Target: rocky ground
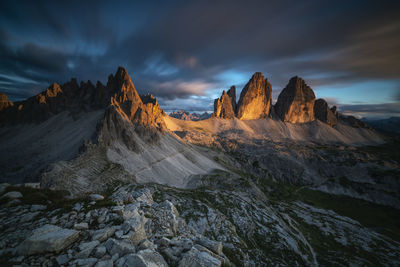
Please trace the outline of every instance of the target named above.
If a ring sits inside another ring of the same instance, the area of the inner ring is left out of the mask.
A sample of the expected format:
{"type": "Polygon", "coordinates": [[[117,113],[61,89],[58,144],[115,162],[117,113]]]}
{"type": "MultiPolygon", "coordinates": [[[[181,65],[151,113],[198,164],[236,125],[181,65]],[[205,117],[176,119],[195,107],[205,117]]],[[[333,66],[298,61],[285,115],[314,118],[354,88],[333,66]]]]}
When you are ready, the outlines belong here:
{"type": "Polygon", "coordinates": [[[1,188],[0,251],[2,266],[203,266],[256,266],[271,265],[310,266],[338,264],[343,265],[400,265],[400,242],[398,221],[400,214],[396,210],[377,208],[368,203],[353,199],[332,199],[329,195],[300,187],[286,185],[236,170],[232,172],[221,171],[209,177],[203,177],[204,185],[195,189],[180,189],[154,184],[141,185],[135,184],[116,184],[100,194],[89,194],[73,199],[65,197],[66,192],[32,188],[27,186],[8,186],[3,184],[1,188]],[[378,222],[365,219],[365,213],[373,212],[378,222]],[[346,212],[340,204],[345,201],[350,210],[346,212]]]}

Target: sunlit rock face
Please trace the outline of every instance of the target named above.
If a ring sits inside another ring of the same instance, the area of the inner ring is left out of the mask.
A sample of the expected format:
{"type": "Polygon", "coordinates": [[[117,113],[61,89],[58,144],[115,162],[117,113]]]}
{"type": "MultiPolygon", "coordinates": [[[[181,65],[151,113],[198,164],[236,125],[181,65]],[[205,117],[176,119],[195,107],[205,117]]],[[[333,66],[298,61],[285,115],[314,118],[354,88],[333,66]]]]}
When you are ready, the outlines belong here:
{"type": "Polygon", "coordinates": [[[115,76],[110,75],[107,85],[108,91],[114,92],[110,99],[111,105],[123,118],[139,126],[146,127],[162,128],[163,122],[161,117],[164,113],[155,98],[151,95],[147,95],[140,97],[134,86],[130,77],[127,72],[123,67],[119,67],[115,76]]]}
{"type": "Polygon", "coordinates": [[[246,84],[241,93],[237,108],[237,118],[243,120],[247,120],[264,118],[269,116],[271,107],[271,97],[272,89],[271,85],[268,80],[264,78],[261,72],[256,72],[252,77],[248,83],[246,84]]]}
{"type": "Polygon", "coordinates": [[[314,120],[314,111],[315,95],[313,91],[305,82],[302,78],[296,76],[296,77],[291,78],[287,86],[283,89],[278,98],[275,108],[276,113],[282,121],[294,123],[302,123],[312,121],[314,120]]]}
{"type": "Polygon", "coordinates": [[[9,100],[7,95],[5,94],[0,92],[0,110],[2,110],[9,107],[13,106],[13,102],[12,102],[9,100]]]}
{"type": "Polygon", "coordinates": [[[333,126],[337,124],[337,119],[336,115],[332,112],[327,103],[324,99],[318,99],[315,101],[314,108],[314,114],[315,118],[323,122],[329,124],[327,125],[333,126]]]}
{"type": "Polygon", "coordinates": [[[219,118],[229,119],[233,119],[235,117],[236,101],[236,89],[233,85],[226,93],[225,90],[224,90],[220,98],[215,99],[214,104],[214,111],[213,116],[219,118]]]}

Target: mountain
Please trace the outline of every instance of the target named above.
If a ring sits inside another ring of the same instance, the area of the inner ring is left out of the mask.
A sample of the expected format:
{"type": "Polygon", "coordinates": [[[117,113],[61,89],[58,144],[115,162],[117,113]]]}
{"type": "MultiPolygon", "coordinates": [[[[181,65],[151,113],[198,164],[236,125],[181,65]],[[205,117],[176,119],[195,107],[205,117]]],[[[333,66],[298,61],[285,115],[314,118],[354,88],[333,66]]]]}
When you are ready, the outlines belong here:
{"type": "Polygon", "coordinates": [[[166,114],[152,95],[139,96],[126,70],[120,66],[114,76],[110,75],[105,86],[98,83],[95,88],[91,82],[83,83],[78,88],[75,79],[61,86],[53,84],[46,91],[19,103],[22,108],[8,107],[0,113],[2,127],[0,129],[0,166],[2,170],[1,181],[14,183],[33,182],[42,179],[42,183],[48,187],[57,188],[64,186],[74,193],[90,190],[91,187],[103,188],[115,179],[145,182],[149,179],[161,183],[175,184],[184,187],[187,179],[193,175],[205,174],[214,169],[223,168],[211,161],[194,147],[181,143],[166,132],[163,118],[166,114]],[[114,170],[111,178],[108,167],[114,170]],[[123,167],[114,169],[115,164],[123,167]]]}
{"type": "Polygon", "coordinates": [[[295,123],[301,123],[308,122],[314,120],[314,108],[315,96],[313,90],[306,84],[304,80],[296,76],[296,77],[291,78],[288,84],[282,91],[278,97],[277,102],[275,106],[275,113],[279,116],[281,120],[288,122],[295,123]]]}
{"type": "Polygon", "coordinates": [[[224,90],[220,98],[215,99],[214,104],[214,112],[212,116],[225,119],[232,119],[235,117],[236,109],[236,89],[233,85],[226,93],[225,90],[224,90]]]}
{"type": "MultiPolygon", "coordinates": [[[[221,94],[212,117],[198,121],[177,119],[167,115],[152,95],[139,95],[126,69],[120,67],[108,80],[106,85],[88,82],[78,85],[75,79],[62,85],[52,84],[43,92],[26,100],[9,104],[0,111],[0,179],[0,198],[0,261],[2,265],[91,266],[265,266],[396,265],[400,265],[400,181],[399,139],[386,136],[367,127],[359,120],[339,114],[323,100],[312,101],[313,91],[299,78],[292,79],[279,98],[283,109],[267,106],[271,86],[259,72],[252,76],[236,107],[235,88],[221,94]],[[242,114],[225,118],[241,107],[242,114]],[[283,111],[284,120],[274,111],[283,111]]],[[[192,118],[199,115],[179,111],[176,116],[192,118]]]]}
{"type": "Polygon", "coordinates": [[[380,131],[392,134],[400,134],[400,117],[389,117],[391,118],[383,119],[368,119],[362,120],[365,122],[373,128],[380,131]]]}
{"type": "Polygon", "coordinates": [[[197,113],[191,113],[183,110],[180,110],[172,112],[168,115],[174,118],[180,119],[182,120],[195,121],[207,119],[211,116],[208,112],[205,112],[201,114],[197,113]]]}
{"type": "Polygon", "coordinates": [[[271,107],[271,102],[272,88],[270,84],[267,79],[265,79],[261,72],[256,72],[242,90],[239,101],[237,105],[237,118],[245,120],[248,119],[256,119],[263,118],[269,116],[271,107]]]}
{"type": "MultiPolygon", "coordinates": [[[[329,107],[327,103],[324,99],[318,99],[315,101],[314,108],[314,114],[315,118],[331,126],[335,126],[336,125],[338,120],[337,116],[337,112],[335,116],[335,114],[329,107]]],[[[336,107],[333,107],[333,110],[336,111],[336,107]]]]}

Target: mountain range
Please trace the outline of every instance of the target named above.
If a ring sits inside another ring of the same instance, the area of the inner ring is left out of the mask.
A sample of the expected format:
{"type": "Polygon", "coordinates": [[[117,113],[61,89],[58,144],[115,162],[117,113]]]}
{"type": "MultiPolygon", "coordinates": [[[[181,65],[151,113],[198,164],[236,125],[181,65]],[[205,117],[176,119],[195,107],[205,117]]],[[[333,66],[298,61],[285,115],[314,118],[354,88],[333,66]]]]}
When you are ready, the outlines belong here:
{"type": "Polygon", "coordinates": [[[214,101],[214,111],[208,119],[207,114],[195,115],[180,111],[166,114],[152,95],[139,95],[126,69],[120,66],[115,74],[109,75],[107,84],[71,81],[61,84],[53,83],[45,91],[24,101],[11,102],[5,94],[0,94],[0,191],[1,234],[0,259],[32,265],[45,261],[60,265],[137,266],[252,266],[275,265],[400,265],[400,228],[397,222],[400,218],[399,141],[374,130],[368,124],[353,117],[340,114],[323,99],[317,99],[311,87],[300,77],[291,78],[273,106],[271,99],[272,86],[262,73],[256,72],[244,87],[237,102],[234,85],[214,101]]]}

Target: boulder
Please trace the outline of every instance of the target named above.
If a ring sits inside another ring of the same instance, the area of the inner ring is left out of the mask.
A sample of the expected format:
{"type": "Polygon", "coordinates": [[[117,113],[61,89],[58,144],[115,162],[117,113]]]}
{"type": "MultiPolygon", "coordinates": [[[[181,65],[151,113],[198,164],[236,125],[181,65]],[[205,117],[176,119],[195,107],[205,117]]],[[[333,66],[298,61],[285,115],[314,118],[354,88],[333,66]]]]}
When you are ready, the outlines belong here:
{"type": "Polygon", "coordinates": [[[90,194],[89,197],[90,200],[95,201],[103,200],[104,198],[105,197],[99,194],[90,194]]]}
{"type": "Polygon", "coordinates": [[[23,196],[20,192],[16,191],[12,191],[8,192],[1,197],[3,200],[3,198],[14,199],[22,198],[23,196]]]}
{"type": "Polygon", "coordinates": [[[221,266],[222,262],[218,259],[214,257],[210,254],[205,251],[201,251],[196,248],[197,247],[192,247],[191,250],[184,254],[183,258],[180,261],[178,266],[181,267],[191,266],[192,267],[217,267],[221,266]]]}
{"type": "Polygon", "coordinates": [[[332,112],[327,103],[324,99],[318,99],[315,101],[314,108],[314,114],[315,118],[331,126],[335,126],[337,123],[337,118],[333,112],[332,112]]]}
{"type": "Polygon", "coordinates": [[[215,99],[214,104],[214,112],[212,116],[214,117],[227,119],[231,119],[235,118],[236,106],[236,89],[233,85],[228,91],[228,92],[223,91],[222,96],[219,98],[215,99]]]}
{"type": "Polygon", "coordinates": [[[134,244],[131,243],[126,241],[121,241],[110,238],[105,244],[105,246],[107,250],[110,255],[113,255],[118,253],[121,256],[126,255],[124,254],[135,253],[135,251],[136,253],[134,244]]]}
{"type": "Polygon", "coordinates": [[[198,239],[197,238],[196,243],[197,243],[209,249],[213,252],[217,254],[217,255],[221,255],[223,247],[222,242],[218,241],[214,241],[204,237],[202,237],[198,239]]]}
{"type": "Polygon", "coordinates": [[[97,262],[95,266],[96,267],[108,267],[113,266],[113,262],[110,258],[110,260],[106,260],[97,262]]]}
{"type": "Polygon", "coordinates": [[[278,97],[277,102],[275,106],[275,112],[282,121],[294,123],[302,123],[312,121],[314,120],[314,111],[315,95],[312,89],[306,84],[304,80],[297,76],[292,78],[291,78],[288,84],[282,91],[278,97]]]}
{"type": "Polygon", "coordinates": [[[89,228],[88,223],[84,222],[80,223],[78,223],[74,224],[74,229],[79,230],[87,230],[89,228]]]}
{"type": "Polygon", "coordinates": [[[100,242],[96,240],[97,241],[85,242],[80,244],[79,247],[79,253],[74,257],[77,258],[81,258],[79,259],[88,258],[91,253],[95,247],[99,245],[100,242]]]}
{"type": "Polygon", "coordinates": [[[236,115],[238,119],[245,120],[258,119],[267,117],[270,114],[272,89],[271,84],[264,77],[261,72],[256,72],[242,90],[239,101],[237,106],[237,110],[236,115]]]}
{"type": "Polygon", "coordinates": [[[17,250],[20,255],[29,255],[42,253],[53,252],[57,253],[61,251],[76,241],[79,237],[79,232],[74,230],[66,229],[61,228],[57,226],[47,224],[33,231],[30,237],[29,237],[18,246],[17,250]]]}
{"type": "Polygon", "coordinates": [[[130,266],[143,267],[151,267],[155,266],[162,267],[168,267],[168,265],[162,256],[157,252],[153,250],[147,249],[146,250],[142,250],[140,251],[136,254],[130,254],[125,257],[125,261],[123,265],[121,266],[126,267],[130,266]]]}

